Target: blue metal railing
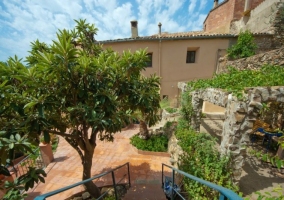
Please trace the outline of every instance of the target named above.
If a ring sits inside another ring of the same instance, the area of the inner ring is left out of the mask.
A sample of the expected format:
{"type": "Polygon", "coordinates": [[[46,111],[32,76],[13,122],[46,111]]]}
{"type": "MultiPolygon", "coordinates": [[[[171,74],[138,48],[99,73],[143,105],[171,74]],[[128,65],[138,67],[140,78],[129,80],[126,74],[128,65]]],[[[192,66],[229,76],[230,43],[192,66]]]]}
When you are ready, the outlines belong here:
{"type": "Polygon", "coordinates": [[[177,169],[171,166],[167,165],[163,163],[162,166],[162,187],[164,187],[165,181],[164,183],[165,178],[164,173],[164,166],[168,167],[168,168],[172,169],[172,173],[171,182],[172,180],[171,187],[171,200],[173,200],[175,196],[176,194],[184,200],[186,199],[180,194],[180,193],[175,186],[175,174],[176,172],[183,175],[188,178],[192,180],[196,181],[213,189],[219,192],[220,193],[219,200],[228,200],[226,199],[235,200],[242,200],[242,198],[234,192],[233,191],[223,187],[215,184],[196,177],[194,176],[177,169]]]}
{"type": "MultiPolygon", "coordinates": [[[[76,183],[54,191],[41,195],[36,197],[34,200],[44,200],[48,197],[50,197],[60,193],[78,186],[86,183],[93,180],[104,176],[111,173],[112,177],[113,186],[116,200],[118,200],[118,196],[116,186],[121,180],[117,182],[116,183],[115,178],[114,171],[115,171],[125,166],[127,166],[128,181],[129,187],[131,186],[130,179],[130,173],[129,162],[126,163],[111,170],[100,174],[92,177],[88,179],[76,183]]],[[[96,199],[101,199],[109,192],[107,191],[104,193],[98,198],[96,199]]],[[[127,174],[123,175],[126,176],[126,175],[127,174]]]]}
{"type": "Polygon", "coordinates": [[[43,161],[41,153],[38,147],[37,149],[35,149],[33,153],[27,156],[22,160],[18,163],[14,165],[9,167],[10,168],[9,170],[10,172],[14,172],[16,177],[22,176],[23,175],[27,173],[29,169],[29,167],[35,167],[39,169],[43,169],[46,167],[43,161]]]}

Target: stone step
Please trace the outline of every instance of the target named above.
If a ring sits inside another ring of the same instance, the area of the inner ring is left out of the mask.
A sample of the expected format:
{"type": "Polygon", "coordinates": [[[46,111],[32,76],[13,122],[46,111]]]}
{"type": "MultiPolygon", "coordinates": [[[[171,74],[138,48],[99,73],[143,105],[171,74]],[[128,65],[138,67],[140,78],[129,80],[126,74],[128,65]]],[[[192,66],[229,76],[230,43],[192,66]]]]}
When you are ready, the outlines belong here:
{"type": "Polygon", "coordinates": [[[160,184],[152,183],[154,184],[148,183],[144,184],[135,184],[131,186],[125,195],[122,199],[123,200],[166,200],[166,197],[160,184]]]}

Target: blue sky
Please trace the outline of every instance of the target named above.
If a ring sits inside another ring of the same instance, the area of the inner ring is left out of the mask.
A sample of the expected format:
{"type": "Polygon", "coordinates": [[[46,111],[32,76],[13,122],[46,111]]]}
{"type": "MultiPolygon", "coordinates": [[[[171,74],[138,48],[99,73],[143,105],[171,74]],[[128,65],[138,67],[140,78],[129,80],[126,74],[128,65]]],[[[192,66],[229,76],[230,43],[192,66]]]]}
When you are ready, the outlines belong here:
{"type": "Polygon", "coordinates": [[[152,35],[158,33],[158,23],[162,22],[162,32],[181,32],[197,30],[201,30],[205,18],[213,6],[213,0],[118,0],[0,0],[0,61],[6,61],[8,57],[16,55],[21,58],[27,57],[30,47],[30,43],[37,39],[48,44],[55,38],[57,29],[71,29],[75,26],[74,19],[87,19],[87,22],[95,24],[99,31],[95,39],[98,40],[104,40],[130,37],[130,20],[138,20],[138,28],[139,36],[152,35]]]}

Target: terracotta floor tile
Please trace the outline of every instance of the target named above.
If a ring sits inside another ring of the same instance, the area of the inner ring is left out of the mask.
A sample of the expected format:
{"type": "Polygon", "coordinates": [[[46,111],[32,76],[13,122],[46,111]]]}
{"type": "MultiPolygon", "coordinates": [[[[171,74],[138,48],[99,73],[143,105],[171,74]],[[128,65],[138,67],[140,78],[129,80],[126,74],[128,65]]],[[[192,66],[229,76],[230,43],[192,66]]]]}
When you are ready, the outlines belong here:
{"type": "MultiPolygon", "coordinates": [[[[169,164],[169,157],[165,157],[150,155],[142,155],[137,153],[130,144],[129,139],[131,137],[138,132],[138,128],[132,129],[115,134],[115,139],[114,143],[98,141],[94,156],[92,168],[92,174],[95,175],[104,172],[128,162],[130,163],[131,178],[132,186],[123,200],[134,199],[147,199],[152,200],[156,199],[159,200],[166,199],[161,188],[161,164],[164,163],[169,164]]],[[[62,138],[60,138],[57,151],[54,156],[55,158],[54,162],[49,165],[46,169],[48,173],[45,184],[40,184],[28,193],[28,200],[32,199],[39,194],[49,192],[80,181],[82,176],[82,168],[81,161],[76,151],[62,138]]],[[[59,200],[64,199],[83,189],[79,187],[74,189],[60,194],[48,199],[49,200],[59,200]]],[[[127,182],[129,177],[124,177],[124,174],[128,171],[126,167],[115,172],[116,180],[122,180],[122,182],[127,182]]],[[[104,185],[107,183],[112,183],[111,175],[110,174],[95,181],[99,185],[104,185]]]]}

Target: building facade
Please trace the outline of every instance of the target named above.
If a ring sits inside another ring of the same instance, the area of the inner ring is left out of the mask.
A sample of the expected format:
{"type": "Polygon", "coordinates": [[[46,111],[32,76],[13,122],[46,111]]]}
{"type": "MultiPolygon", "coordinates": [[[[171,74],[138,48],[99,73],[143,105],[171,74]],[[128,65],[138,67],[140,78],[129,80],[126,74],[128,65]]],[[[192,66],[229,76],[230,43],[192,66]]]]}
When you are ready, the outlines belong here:
{"type": "Polygon", "coordinates": [[[137,30],[131,26],[132,32],[132,38],[104,41],[99,42],[105,48],[111,48],[115,51],[121,53],[128,50],[132,52],[142,49],[147,49],[148,55],[150,59],[146,69],[143,73],[147,76],[151,74],[155,74],[161,78],[161,88],[160,93],[162,98],[168,97],[172,102],[173,106],[177,106],[177,102],[179,94],[179,90],[176,83],[183,81],[189,81],[199,79],[211,78],[216,70],[218,58],[224,55],[229,45],[229,40],[234,39],[236,36],[229,34],[206,34],[202,32],[168,33],[159,33],[152,36],[142,37],[138,37],[137,30]]]}
{"type": "Polygon", "coordinates": [[[259,48],[257,54],[275,48],[273,43],[272,32],[269,31],[269,23],[262,22],[265,27],[263,29],[260,22],[264,16],[263,11],[268,12],[274,4],[281,0],[225,0],[219,4],[218,0],[214,0],[214,8],[209,12],[207,17],[204,22],[204,30],[200,31],[176,33],[161,33],[162,24],[158,23],[158,30],[156,35],[139,37],[138,32],[138,21],[131,21],[131,38],[102,41],[97,43],[102,44],[104,48],[110,48],[120,53],[129,50],[133,52],[140,49],[147,49],[148,55],[150,59],[146,69],[143,73],[147,76],[151,74],[155,74],[161,77],[161,88],[160,93],[162,98],[168,97],[172,102],[172,106],[178,106],[178,100],[180,92],[177,86],[177,82],[186,82],[198,79],[204,79],[211,78],[216,71],[219,58],[226,54],[226,49],[236,42],[239,31],[243,29],[255,29],[254,33],[259,48]],[[253,15],[248,19],[243,18],[248,14],[253,15]]]}

